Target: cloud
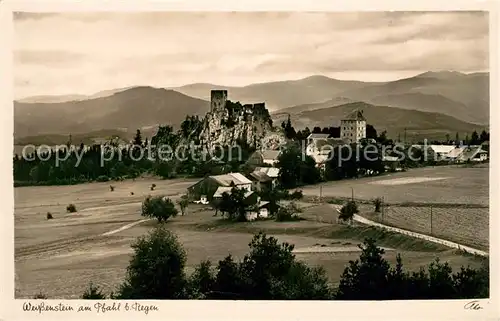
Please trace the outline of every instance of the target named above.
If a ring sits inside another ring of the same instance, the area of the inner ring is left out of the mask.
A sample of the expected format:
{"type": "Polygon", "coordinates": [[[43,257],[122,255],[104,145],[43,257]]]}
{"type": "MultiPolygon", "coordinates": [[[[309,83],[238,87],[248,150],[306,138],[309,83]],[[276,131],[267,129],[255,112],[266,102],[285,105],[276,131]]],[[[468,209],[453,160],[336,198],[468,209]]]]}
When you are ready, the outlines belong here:
{"type": "Polygon", "coordinates": [[[174,12],[116,13],[61,13],[57,14],[19,13],[15,15],[15,96],[50,94],[88,94],[102,90],[133,85],[176,86],[191,82],[206,82],[230,85],[238,85],[319,74],[328,75],[347,72],[388,74],[401,71],[447,69],[468,71],[488,69],[488,14],[483,12],[353,12],[347,13],[253,12],[174,12]]]}

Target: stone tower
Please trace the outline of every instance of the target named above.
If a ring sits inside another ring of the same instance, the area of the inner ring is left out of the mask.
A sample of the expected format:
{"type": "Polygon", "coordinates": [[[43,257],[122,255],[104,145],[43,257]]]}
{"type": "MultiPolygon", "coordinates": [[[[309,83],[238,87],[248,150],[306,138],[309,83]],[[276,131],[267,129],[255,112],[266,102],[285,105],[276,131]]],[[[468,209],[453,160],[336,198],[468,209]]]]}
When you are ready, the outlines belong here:
{"type": "Polygon", "coordinates": [[[359,143],[360,140],[366,138],[366,120],[363,115],[363,111],[357,110],[352,111],[348,116],[341,120],[341,138],[345,140],[346,142],[351,143],[359,143]]]}
{"type": "Polygon", "coordinates": [[[224,108],[226,104],[228,93],[227,95],[227,90],[211,90],[211,106],[210,110],[211,112],[218,109],[224,108]]]}

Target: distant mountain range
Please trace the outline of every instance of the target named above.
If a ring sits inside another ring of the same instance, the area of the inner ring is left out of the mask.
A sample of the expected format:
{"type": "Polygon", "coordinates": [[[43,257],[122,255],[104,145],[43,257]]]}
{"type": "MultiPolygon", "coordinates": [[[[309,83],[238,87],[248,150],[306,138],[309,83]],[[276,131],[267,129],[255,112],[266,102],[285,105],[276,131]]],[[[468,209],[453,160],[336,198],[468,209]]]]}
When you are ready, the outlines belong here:
{"type": "Polygon", "coordinates": [[[14,102],[14,134],[15,138],[30,136],[53,134],[81,134],[106,129],[113,129],[128,132],[134,132],[139,128],[154,127],[159,124],[172,124],[177,125],[188,115],[204,115],[209,109],[209,102],[184,95],[176,91],[149,87],[134,87],[103,97],[85,100],[54,103],[28,103],[14,102]]]}
{"type": "Polygon", "coordinates": [[[465,132],[487,127],[489,122],[489,73],[464,74],[457,72],[427,72],[414,77],[388,82],[343,81],[322,76],[314,76],[296,80],[262,83],[241,87],[233,87],[208,84],[193,84],[175,88],[132,87],[102,91],[93,95],[43,96],[25,98],[14,102],[14,130],[16,139],[28,136],[81,134],[106,130],[117,130],[130,136],[137,128],[152,132],[158,124],[179,125],[186,115],[203,115],[209,110],[210,89],[227,89],[230,100],[245,103],[265,102],[276,121],[280,121],[290,114],[297,128],[314,125],[332,126],[350,109],[363,107],[369,122],[378,129],[387,128],[388,132],[399,132],[402,127],[413,128],[414,132],[439,131],[445,133],[465,132]]]}

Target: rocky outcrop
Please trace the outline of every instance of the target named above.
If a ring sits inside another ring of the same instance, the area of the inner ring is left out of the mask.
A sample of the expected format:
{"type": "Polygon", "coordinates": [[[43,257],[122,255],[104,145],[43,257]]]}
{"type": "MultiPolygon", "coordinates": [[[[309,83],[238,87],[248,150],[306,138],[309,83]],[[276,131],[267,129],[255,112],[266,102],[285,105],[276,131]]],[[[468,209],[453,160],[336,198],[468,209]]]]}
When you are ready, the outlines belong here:
{"type": "Polygon", "coordinates": [[[243,145],[244,144],[258,149],[263,148],[267,149],[270,148],[276,149],[286,141],[283,135],[279,130],[274,129],[270,115],[264,103],[243,105],[238,102],[236,103],[226,100],[227,92],[223,91],[212,91],[211,111],[205,117],[203,123],[203,128],[200,137],[203,144],[210,148],[217,146],[231,146],[235,144],[243,145]]]}

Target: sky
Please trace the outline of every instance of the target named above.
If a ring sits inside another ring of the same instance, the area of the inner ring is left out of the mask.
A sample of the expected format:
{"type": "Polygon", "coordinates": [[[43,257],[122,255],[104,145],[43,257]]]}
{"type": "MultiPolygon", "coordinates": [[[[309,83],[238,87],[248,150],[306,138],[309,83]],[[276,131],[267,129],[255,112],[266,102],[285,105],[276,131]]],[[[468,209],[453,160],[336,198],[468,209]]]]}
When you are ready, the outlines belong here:
{"type": "Polygon", "coordinates": [[[352,79],[366,81],[385,81],[409,77],[424,71],[451,70],[465,72],[488,71],[489,41],[488,34],[488,14],[483,12],[333,12],[329,13],[240,12],[169,12],[23,13],[19,12],[14,14],[14,93],[16,99],[39,95],[93,94],[103,90],[133,86],[175,87],[193,83],[207,83],[230,86],[242,86],[253,83],[304,78],[313,75],[323,75],[339,79],[352,79]]]}

